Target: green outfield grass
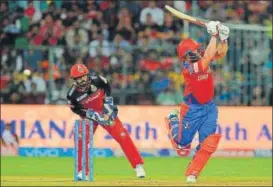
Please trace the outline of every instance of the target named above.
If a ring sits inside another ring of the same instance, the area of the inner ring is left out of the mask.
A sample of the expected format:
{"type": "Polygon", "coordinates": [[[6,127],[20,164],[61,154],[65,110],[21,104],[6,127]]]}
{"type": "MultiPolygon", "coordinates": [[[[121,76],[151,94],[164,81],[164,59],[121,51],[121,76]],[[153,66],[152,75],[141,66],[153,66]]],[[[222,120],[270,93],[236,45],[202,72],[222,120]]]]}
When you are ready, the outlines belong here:
{"type": "MultiPolygon", "coordinates": [[[[179,186],[188,185],[184,182],[185,178],[183,175],[185,169],[189,161],[189,158],[145,158],[145,167],[147,174],[146,179],[137,179],[134,172],[130,167],[125,158],[95,158],[94,163],[95,182],[73,182],[73,158],[44,158],[5,157],[1,157],[1,186],[23,186],[27,185],[38,186],[70,186],[74,185],[83,186],[101,186],[105,185],[118,186],[156,186],[165,185],[173,186],[177,185],[179,186]]],[[[204,170],[196,185],[221,186],[225,185],[248,186],[272,186],[272,158],[213,158],[204,170]]]]}

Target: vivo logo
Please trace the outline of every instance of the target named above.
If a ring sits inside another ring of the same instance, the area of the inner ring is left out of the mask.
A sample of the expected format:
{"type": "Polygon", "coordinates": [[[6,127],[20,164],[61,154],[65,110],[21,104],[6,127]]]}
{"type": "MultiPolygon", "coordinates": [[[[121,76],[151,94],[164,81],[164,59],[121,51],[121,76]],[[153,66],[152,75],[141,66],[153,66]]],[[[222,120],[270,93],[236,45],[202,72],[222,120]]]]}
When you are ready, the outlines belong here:
{"type": "Polygon", "coordinates": [[[29,149],[24,149],[24,155],[28,157],[58,157],[59,155],[59,151],[56,149],[42,149],[36,148],[33,148],[29,149]]]}

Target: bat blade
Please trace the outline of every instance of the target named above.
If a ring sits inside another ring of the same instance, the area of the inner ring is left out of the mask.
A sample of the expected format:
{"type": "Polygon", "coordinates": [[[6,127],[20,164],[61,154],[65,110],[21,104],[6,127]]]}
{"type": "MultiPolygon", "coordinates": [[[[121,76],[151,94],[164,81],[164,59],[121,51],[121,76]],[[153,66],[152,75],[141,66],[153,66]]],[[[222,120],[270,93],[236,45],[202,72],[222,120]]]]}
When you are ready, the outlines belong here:
{"type": "Polygon", "coordinates": [[[206,22],[204,21],[193,17],[185,14],[167,5],[165,5],[165,8],[175,16],[180,19],[181,19],[191,22],[191,23],[205,27],[206,26],[206,22]]]}

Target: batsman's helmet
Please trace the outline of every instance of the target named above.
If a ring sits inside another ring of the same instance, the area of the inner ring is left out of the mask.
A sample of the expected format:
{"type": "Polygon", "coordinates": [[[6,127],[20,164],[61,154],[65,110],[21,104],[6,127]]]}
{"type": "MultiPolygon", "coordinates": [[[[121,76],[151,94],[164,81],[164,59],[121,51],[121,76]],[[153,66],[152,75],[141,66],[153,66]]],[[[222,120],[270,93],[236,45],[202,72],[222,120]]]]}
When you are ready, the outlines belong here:
{"type": "Polygon", "coordinates": [[[75,64],[74,64],[71,69],[70,72],[70,77],[74,79],[88,74],[89,72],[88,68],[83,64],[79,63],[75,64]]]}
{"type": "Polygon", "coordinates": [[[183,40],[178,44],[177,49],[178,56],[181,58],[184,58],[188,51],[194,51],[198,49],[201,45],[201,44],[197,42],[190,38],[186,38],[188,39],[183,40]]]}

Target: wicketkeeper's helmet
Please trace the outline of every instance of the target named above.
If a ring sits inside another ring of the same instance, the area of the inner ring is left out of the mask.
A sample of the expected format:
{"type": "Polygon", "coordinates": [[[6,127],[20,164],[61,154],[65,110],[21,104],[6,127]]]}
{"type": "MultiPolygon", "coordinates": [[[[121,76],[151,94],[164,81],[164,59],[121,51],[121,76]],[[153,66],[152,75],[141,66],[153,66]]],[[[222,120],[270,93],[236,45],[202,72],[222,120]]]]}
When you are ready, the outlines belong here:
{"type": "Polygon", "coordinates": [[[70,77],[73,79],[83,76],[88,74],[89,72],[88,68],[83,64],[79,63],[75,64],[74,64],[71,69],[70,72],[70,77]]]}

